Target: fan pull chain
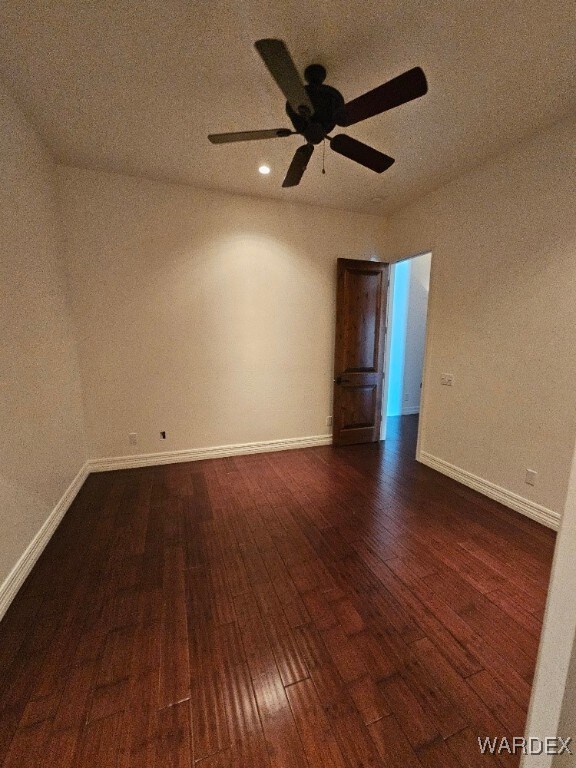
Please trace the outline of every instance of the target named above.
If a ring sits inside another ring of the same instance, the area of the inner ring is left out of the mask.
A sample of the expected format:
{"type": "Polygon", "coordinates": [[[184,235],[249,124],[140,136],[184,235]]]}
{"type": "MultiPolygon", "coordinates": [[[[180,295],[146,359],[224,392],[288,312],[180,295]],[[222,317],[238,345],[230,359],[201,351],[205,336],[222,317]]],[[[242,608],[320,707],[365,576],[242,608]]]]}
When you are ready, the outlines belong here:
{"type": "Polygon", "coordinates": [[[324,138],[323,142],[323,146],[322,165],[322,174],[324,174],[326,173],[325,168],[325,155],[326,141],[324,138]]]}

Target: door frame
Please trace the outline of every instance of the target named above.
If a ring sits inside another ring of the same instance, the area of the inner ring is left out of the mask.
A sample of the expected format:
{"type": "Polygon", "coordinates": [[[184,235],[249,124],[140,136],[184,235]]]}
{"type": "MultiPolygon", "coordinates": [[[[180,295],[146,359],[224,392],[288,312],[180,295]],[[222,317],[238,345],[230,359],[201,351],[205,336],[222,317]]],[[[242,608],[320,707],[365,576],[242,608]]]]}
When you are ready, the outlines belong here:
{"type": "Polygon", "coordinates": [[[389,377],[391,346],[391,330],[392,302],[394,293],[395,275],[395,268],[396,262],[389,262],[389,277],[385,329],[384,373],[382,393],[382,414],[380,434],[380,441],[386,441],[387,414],[386,410],[389,392],[389,377]]]}
{"type": "Polygon", "coordinates": [[[422,387],[420,403],[420,409],[417,438],[416,454],[415,458],[420,461],[422,439],[425,430],[427,394],[429,389],[428,384],[430,366],[429,361],[430,337],[431,300],[432,296],[434,257],[432,249],[424,249],[424,250],[390,261],[390,265],[386,325],[386,344],[385,348],[383,398],[382,403],[382,412],[383,416],[381,425],[380,440],[385,442],[386,436],[386,415],[389,386],[389,382],[391,327],[393,295],[395,280],[395,265],[427,254],[431,255],[430,272],[430,284],[426,317],[426,326],[422,376],[422,387]]]}

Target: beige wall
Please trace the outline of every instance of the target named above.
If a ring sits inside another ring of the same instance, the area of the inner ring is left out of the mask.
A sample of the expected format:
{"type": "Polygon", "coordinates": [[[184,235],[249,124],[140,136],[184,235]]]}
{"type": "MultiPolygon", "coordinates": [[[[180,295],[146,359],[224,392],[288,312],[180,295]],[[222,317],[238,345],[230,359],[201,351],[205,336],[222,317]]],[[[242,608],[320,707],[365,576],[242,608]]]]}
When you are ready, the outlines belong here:
{"type": "Polygon", "coordinates": [[[2,585],[85,461],[78,365],[70,312],[66,303],[55,202],[54,166],[29,126],[4,89],[0,86],[0,421],[2,433],[0,444],[0,605],[2,585]]]}
{"type": "Polygon", "coordinates": [[[392,216],[389,221],[387,255],[392,260],[429,250],[433,253],[428,322],[429,340],[422,414],[421,450],[494,484],[560,513],[563,508],[576,429],[576,218],[574,214],[576,124],[572,121],[554,127],[392,216]],[[526,467],[538,471],[537,487],[532,488],[524,483],[526,467]],[[440,386],[440,373],[454,373],[454,387],[440,386]]]}
{"type": "Polygon", "coordinates": [[[330,431],[325,422],[331,411],[336,258],[382,255],[384,224],[375,217],[249,198],[85,170],[60,168],[60,190],[66,227],[73,306],[79,332],[88,429],[93,458],[321,435],[330,431]],[[136,431],[139,444],[130,446],[127,435],[136,431]],[[160,440],[160,430],[167,430],[168,440],[160,440]]]}

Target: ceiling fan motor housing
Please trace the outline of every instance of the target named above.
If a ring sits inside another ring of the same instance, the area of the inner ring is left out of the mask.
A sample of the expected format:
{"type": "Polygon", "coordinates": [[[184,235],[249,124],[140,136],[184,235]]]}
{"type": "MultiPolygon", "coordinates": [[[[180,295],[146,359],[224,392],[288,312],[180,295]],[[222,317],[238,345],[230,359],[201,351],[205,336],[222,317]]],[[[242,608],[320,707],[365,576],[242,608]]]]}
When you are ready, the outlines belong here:
{"type": "Polygon", "coordinates": [[[313,115],[300,114],[293,109],[287,101],[286,106],[286,111],[296,131],[304,136],[309,143],[318,144],[333,130],[336,124],[338,114],[343,108],[345,103],[343,97],[339,91],[332,87],[323,83],[325,72],[324,68],[319,65],[310,65],[304,73],[308,83],[305,88],[314,108],[313,115]]]}

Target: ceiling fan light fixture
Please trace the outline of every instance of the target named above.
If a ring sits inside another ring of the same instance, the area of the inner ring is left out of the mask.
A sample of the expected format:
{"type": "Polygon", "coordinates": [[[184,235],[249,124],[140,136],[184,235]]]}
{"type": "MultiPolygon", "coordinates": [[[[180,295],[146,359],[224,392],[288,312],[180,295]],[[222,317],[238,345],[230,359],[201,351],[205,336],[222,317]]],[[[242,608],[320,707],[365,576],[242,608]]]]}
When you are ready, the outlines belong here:
{"type": "MultiPolygon", "coordinates": [[[[288,137],[294,135],[301,135],[307,143],[297,149],[282,185],[289,188],[299,184],[315,146],[328,140],[330,148],[339,154],[377,173],[382,173],[394,163],[394,159],[363,143],[344,134],[330,135],[336,126],[350,126],[411,101],[425,94],[428,88],[425,75],[420,67],[415,67],[346,103],[341,93],[333,87],[325,84],[326,70],[321,64],[310,64],[303,73],[308,85],[303,82],[285,43],[281,39],[265,38],[256,41],[255,47],[263,62],[286,99],[286,111],[294,130],[285,127],[271,129],[211,134],[207,137],[212,144],[221,144],[288,137]]],[[[264,175],[271,173],[268,165],[261,165],[258,171],[264,175]]]]}

